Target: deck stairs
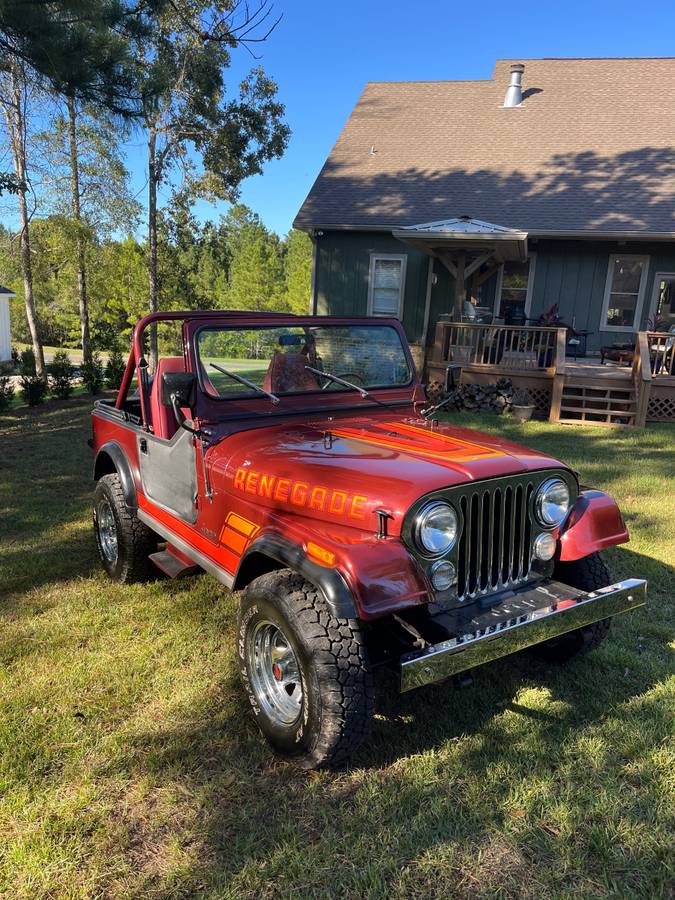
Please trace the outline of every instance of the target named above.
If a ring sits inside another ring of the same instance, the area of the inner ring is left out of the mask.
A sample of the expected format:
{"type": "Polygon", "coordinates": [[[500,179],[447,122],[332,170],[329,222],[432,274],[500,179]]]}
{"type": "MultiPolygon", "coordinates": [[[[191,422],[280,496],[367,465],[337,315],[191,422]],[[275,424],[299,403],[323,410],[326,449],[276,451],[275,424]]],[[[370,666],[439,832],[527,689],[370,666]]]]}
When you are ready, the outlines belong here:
{"type": "Polygon", "coordinates": [[[634,425],[636,420],[638,397],[635,383],[629,371],[598,372],[598,367],[589,367],[595,371],[580,371],[581,367],[566,372],[561,397],[559,421],[567,423],[602,425],[634,425]]]}

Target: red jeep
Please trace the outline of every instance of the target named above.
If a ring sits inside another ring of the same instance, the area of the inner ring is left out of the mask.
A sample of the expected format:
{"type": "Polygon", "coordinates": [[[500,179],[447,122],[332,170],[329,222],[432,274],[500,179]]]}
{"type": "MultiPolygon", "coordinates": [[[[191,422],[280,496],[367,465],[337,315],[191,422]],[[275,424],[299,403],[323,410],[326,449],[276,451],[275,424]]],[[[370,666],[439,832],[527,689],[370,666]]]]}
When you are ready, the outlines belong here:
{"type": "Polygon", "coordinates": [[[466,429],[439,424],[426,400],[400,322],[386,319],[309,317],[241,312],[185,312],[148,315],[135,329],[132,350],[117,400],[97,400],[93,413],[94,523],[101,560],[110,577],[123,583],[160,570],[171,578],[203,569],[234,592],[245,588],[240,604],[238,647],[242,679],[259,726],[274,748],[307,767],[344,763],[367,733],[373,709],[373,671],[382,666],[397,671],[402,691],[432,683],[533,645],[547,658],[561,662],[597,646],[609,631],[610,617],[646,603],[646,581],[633,579],[613,584],[600,552],[629,538],[615,501],[599,490],[581,489],[574,471],[542,453],[466,429]],[[182,353],[160,360],[151,376],[144,349],[149,328],[171,321],[180,329],[182,353]]]}

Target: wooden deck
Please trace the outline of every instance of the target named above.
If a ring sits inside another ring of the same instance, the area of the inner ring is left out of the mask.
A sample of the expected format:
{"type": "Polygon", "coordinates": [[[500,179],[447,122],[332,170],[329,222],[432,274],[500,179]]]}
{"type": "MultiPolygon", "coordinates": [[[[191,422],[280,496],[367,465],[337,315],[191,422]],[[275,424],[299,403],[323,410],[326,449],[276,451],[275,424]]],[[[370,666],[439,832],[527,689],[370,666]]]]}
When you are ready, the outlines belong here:
{"type": "Polygon", "coordinates": [[[668,336],[644,331],[637,333],[632,365],[624,365],[591,357],[574,360],[566,355],[567,329],[440,322],[437,326],[434,347],[427,365],[428,379],[442,389],[446,388],[449,369],[460,375],[461,383],[489,383],[506,376],[517,386],[528,390],[539,414],[557,422],[579,424],[644,426],[649,421],[675,421],[675,375],[666,374],[675,371],[675,339],[669,347],[668,336]]]}

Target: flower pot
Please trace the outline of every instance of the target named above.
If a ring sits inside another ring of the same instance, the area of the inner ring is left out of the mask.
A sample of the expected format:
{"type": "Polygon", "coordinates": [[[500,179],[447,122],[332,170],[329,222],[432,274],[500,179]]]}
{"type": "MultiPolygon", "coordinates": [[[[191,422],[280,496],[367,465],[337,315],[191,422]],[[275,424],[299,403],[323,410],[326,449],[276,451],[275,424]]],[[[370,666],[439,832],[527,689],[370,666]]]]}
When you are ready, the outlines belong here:
{"type": "Polygon", "coordinates": [[[522,422],[526,422],[531,418],[535,408],[534,405],[521,406],[517,405],[512,405],[512,413],[516,420],[522,422]]]}

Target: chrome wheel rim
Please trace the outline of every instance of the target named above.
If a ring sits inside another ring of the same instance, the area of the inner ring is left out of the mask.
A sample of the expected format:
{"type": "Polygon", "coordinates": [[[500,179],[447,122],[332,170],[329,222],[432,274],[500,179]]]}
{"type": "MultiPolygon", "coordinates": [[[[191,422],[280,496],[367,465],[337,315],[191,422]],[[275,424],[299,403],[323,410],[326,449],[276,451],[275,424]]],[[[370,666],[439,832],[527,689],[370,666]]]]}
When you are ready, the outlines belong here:
{"type": "Polygon", "coordinates": [[[118,545],[116,524],[112,508],[108,500],[106,498],[100,502],[97,512],[97,526],[100,544],[105,559],[112,564],[116,562],[118,554],[118,545]]]}
{"type": "Polygon", "coordinates": [[[303,694],[299,668],[295,654],[288,639],[277,625],[269,621],[263,621],[258,623],[249,635],[248,643],[249,675],[251,685],[260,707],[275,724],[287,727],[293,725],[299,717],[302,709],[303,694]]]}

